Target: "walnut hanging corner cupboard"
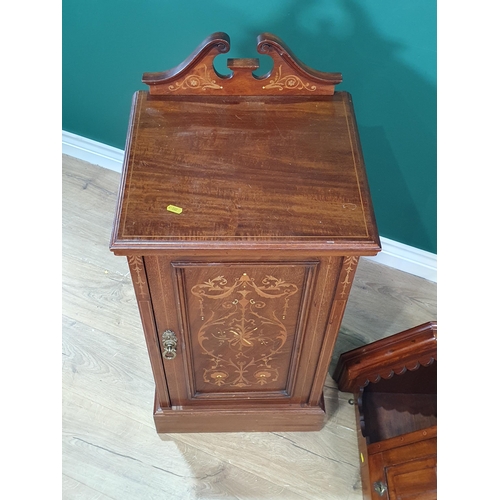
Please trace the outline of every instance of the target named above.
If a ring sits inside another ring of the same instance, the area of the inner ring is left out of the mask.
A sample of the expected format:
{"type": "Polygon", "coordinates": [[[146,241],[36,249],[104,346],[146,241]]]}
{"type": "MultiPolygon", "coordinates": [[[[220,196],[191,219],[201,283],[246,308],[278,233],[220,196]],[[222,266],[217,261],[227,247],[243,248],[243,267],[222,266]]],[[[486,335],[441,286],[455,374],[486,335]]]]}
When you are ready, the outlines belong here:
{"type": "Polygon", "coordinates": [[[364,500],[397,499],[437,500],[437,321],[431,321],[342,354],[333,375],[340,391],[353,393],[354,398],[364,500]]]}
{"type": "Polygon", "coordinates": [[[350,94],[334,90],[342,80],[341,74],[316,71],[301,63],[278,37],[264,32],[257,39],[257,52],[271,57],[275,65],[266,76],[254,76],[259,59],[227,59],[229,75],[221,75],[213,68],[214,57],[230,50],[229,36],[217,32],[206,39],[182,64],[168,71],[142,75],[150,90],[134,93],[122,176],[110,246],[113,252],[128,259],[156,387],[153,416],[157,432],[305,431],[322,429],[325,419],[323,386],[359,257],[378,254],[380,245],[350,94]]]}

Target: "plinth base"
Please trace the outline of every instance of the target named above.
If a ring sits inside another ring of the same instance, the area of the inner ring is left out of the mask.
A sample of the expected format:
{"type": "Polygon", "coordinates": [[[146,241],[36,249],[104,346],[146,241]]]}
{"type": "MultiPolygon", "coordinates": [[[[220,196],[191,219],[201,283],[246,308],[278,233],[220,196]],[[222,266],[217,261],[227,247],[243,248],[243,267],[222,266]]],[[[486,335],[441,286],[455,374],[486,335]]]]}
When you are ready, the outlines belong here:
{"type": "Polygon", "coordinates": [[[308,406],[277,406],[235,408],[229,409],[220,407],[198,408],[165,409],[159,408],[155,397],[154,421],[158,433],[192,433],[215,432],[273,432],[318,431],[322,429],[326,421],[323,396],[319,405],[314,407],[308,406]]]}

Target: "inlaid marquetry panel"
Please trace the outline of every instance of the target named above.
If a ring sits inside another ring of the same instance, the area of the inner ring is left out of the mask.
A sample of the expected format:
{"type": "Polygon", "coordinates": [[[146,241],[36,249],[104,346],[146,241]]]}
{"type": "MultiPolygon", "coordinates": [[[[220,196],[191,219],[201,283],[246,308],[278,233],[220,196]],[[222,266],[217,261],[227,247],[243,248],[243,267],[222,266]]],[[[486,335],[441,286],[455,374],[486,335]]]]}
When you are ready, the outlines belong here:
{"type": "Polygon", "coordinates": [[[183,322],[191,383],[191,397],[201,397],[218,394],[257,392],[290,396],[293,387],[304,327],[303,314],[307,309],[315,263],[306,262],[286,264],[263,263],[233,264],[190,264],[174,263],[180,297],[185,301],[183,322]]]}

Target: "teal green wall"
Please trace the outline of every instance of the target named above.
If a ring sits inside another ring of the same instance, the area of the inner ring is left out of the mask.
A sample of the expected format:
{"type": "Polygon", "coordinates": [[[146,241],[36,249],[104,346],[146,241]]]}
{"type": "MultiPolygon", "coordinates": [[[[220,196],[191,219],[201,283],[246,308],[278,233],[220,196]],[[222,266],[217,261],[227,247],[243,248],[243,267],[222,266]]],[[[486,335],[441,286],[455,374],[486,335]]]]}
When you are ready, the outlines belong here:
{"type": "MultiPolygon", "coordinates": [[[[230,57],[255,57],[256,36],[264,30],[279,35],[304,64],[320,70],[341,72],[345,80],[337,89],[350,91],[353,97],[379,230],[382,236],[435,253],[436,243],[436,0],[405,1],[399,0],[251,0],[247,1],[213,0],[208,1],[126,0],[63,0],[63,129],[124,150],[131,98],[134,91],[147,88],[141,82],[142,73],[165,70],[175,66],[188,56],[205,37],[215,31],[225,31],[231,38],[230,57]]],[[[216,58],[217,70],[224,68],[227,55],[216,58]]],[[[264,70],[270,69],[268,60],[260,60],[264,70]]]]}

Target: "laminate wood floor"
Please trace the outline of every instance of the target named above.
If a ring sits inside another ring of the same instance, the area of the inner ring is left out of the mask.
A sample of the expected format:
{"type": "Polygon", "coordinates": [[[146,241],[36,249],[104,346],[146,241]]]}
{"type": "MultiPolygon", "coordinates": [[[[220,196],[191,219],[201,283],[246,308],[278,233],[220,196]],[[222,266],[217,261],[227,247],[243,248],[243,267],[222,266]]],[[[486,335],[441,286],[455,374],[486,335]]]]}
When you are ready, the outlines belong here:
{"type": "MultiPolygon", "coordinates": [[[[63,155],[63,256],[62,381],[63,499],[114,499],[118,500],[167,499],[317,500],[324,499],[356,500],[362,498],[353,407],[347,402],[352,395],[339,392],[331,378],[327,378],[324,389],[329,422],[320,432],[292,433],[156,434],[152,417],[154,385],[137,307],[125,257],[114,257],[108,248],[120,176],[115,172],[63,155]]],[[[365,259],[361,259],[332,361],[332,369],[342,352],[436,318],[436,284],[365,259]]]]}

